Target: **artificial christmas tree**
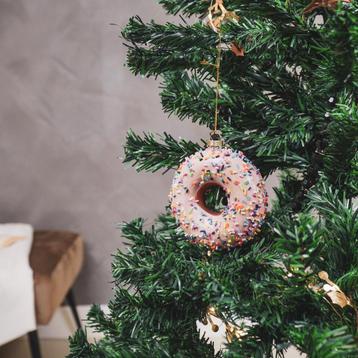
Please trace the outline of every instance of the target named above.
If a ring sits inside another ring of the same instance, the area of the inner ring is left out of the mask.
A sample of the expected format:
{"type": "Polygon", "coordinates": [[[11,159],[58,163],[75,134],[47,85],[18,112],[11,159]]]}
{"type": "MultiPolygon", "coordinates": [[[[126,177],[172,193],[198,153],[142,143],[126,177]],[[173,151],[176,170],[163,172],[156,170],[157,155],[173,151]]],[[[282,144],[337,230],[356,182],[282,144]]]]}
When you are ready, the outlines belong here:
{"type": "MultiPolygon", "coordinates": [[[[122,231],[130,246],[128,251],[115,254],[113,265],[115,296],[109,304],[110,314],[105,314],[95,305],[89,315],[90,324],[105,335],[98,343],[90,344],[81,330],[71,340],[71,357],[261,357],[284,356],[286,348],[292,345],[310,357],[356,357],[358,353],[358,212],[353,203],[358,193],[358,140],[357,81],[358,6],[356,1],[260,0],[201,0],[158,0],[168,13],[201,18],[195,24],[167,24],[145,23],[138,17],[132,18],[122,33],[128,48],[128,64],[133,74],[162,77],[161,101],[165,112],[212,127],[214,113],[218,114],[218,124],[225,142],[234,150],[242,150],[265,177],[277,170],[282,178],[270,211],[256,238],[232,249],[208,251],[207,245],[195,245],[186,236],[168,210],[150,230],[144,230],[142,218],[123,225],[122,231]],[[197,321],[207,322],[211,315],[218,316],[226,324],[228,343],[222,351],[215,353],[212,345],[197,332],[197,321]],[[221,63],[220,87],[217,91],[217,61],[219,48],[221,63]]],[[[143,137],[129,131],[125,148],[125,162],[131,162],[138,170],[153,171],[175,169],[189,156],[203,149],[203,145],[175,138],[165,132],[161,138],[146,133],[143,137]]],[[[220,212],[227,204],[226,192],[212,187],[202,200],[209,209],[220,212]]]]}

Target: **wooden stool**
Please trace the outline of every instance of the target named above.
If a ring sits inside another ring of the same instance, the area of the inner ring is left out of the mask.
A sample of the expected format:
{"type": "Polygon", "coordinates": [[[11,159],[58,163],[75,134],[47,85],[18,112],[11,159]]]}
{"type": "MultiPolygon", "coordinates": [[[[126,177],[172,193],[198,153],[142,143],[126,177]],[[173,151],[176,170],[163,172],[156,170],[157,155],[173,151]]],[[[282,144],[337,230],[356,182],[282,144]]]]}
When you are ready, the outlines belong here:
{"type": "MultiPolygon", "coordinates": [[[[72,289],[73,284],[81,269],[83,261],[83,241],[79,234],[66,231],[35,231],[33,244],[30,256],[30,264],[34,273],[34,283],[36,318],[37,324],[45,325],[49,323],[55,311],[65,300],[70,307],[78,328],[81,328],[81,323],[77,311],[72,289]]],[[[40,358],[41,354],[37,330],[28,334],[33,358],[40,358]]]]}

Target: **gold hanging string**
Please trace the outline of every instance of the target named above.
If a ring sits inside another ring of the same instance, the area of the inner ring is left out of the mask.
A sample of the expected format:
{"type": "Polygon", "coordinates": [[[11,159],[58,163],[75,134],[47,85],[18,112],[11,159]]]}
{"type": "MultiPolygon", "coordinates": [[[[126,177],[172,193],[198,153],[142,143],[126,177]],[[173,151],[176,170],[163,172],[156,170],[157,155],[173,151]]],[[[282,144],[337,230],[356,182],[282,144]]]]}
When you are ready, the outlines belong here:
{"type": "Polygon", "coordinates": [[[215,0],[215,4],[212,0],[210,6],[208,10],[208,23],[211,28],[218,34],[217,55],[215,63],[216,74],[215,95],[215,106],[214,125],[214,129],[212,133],[212,136],[216,137],[218,129],[219,106],[220,90],[220,77],[221,55],[221,27],[221,22],[226,18],[227,11],[223,4],[223,0],[215,0]]]}
{"type": "MultiPolygon", "coordinates": [[[[208,11],[208,19],[207,24],[218,34],[217,55],[215,63],[216,72],[215,95],[215,107],[214,124],[214,128],[211,135],[214,140],[214,145],[219,144],[215,142],[220,138],[218,133],[219,111],[220,89],[220,71],[221,67],[222,47],[222,42],[221,25],[223,21],[233,19],[237,20],[240,18],[234,13],[236,12],[228,11],[227,10],[224,5],[224,0],[215,0],[211,0],[210,8],[209,6],[208,11]]],[[[203,61],[202,64],[208,64],[208,61],[203,61]]],[[[239,56],[243,55],[240,52],[239,56]]]]}
{"type": "Polygon", "coordinates": [[[220,89],[220,77],[221,57],[221,33],[219,30],[218,35],[219,40],[218,42],[217,51],[216,66],[215,64],[216,70],[216,89],[215,108],[214,127],[213,134],[217,134],[218,126],[219,109],[220,89]]]}

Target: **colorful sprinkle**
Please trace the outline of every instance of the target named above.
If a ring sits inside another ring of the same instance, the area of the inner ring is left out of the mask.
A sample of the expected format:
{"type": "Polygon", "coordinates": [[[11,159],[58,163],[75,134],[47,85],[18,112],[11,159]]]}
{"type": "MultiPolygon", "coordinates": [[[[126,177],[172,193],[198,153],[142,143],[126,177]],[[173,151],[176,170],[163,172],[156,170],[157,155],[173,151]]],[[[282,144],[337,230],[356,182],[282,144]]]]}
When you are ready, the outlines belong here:
{"type": "Polygon", "coordinates": [[[252,240],[254,235],[260,231],[260,227],[266,215],[268,199],[264,183],[259,171],[253,165],[241,152],[236,152],[227,148],[214,148],[210,147],[187,158],[179,167],[174,177],[172,187],[169,195],[172,213],[184,231],[195,243],[207,245],[211,250],[226,249],[242,245],[246,242],[252,240]],[[214,213],[205,207],[202,197],[198,194],[203,185],[209,185],[207,183],[220,185],[226,191],[228,204],[221,213],[214,213]]]}

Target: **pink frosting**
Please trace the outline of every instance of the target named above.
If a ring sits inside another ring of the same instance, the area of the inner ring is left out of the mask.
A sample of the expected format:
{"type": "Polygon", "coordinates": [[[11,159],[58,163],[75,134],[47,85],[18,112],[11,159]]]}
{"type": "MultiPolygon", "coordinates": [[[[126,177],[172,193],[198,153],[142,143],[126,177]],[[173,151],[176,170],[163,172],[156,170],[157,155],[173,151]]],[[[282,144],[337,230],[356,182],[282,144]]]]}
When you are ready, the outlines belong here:
{"type": "Polygon", "coordinates": [[[268,200],[263,180],[259,171],[241,152],[237,152],[227,148],[220,148],[208,147],[207,149],[200,151],[189,157],[180,165],[174,177],[171,191],[169,195],[172,213],[175,217],[187,236],[194,238],[195,242],[208,245],[212,250],[240,246],[245,242],[252,239],[259,230],[266,213],[268,200]],[[212,185],[221,186],[226,192],[228,203],[221,213],[214,212],[206,208],[203,198],[203,193],[207,187],[212,185]]]}

